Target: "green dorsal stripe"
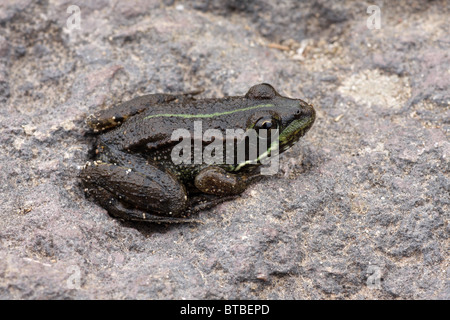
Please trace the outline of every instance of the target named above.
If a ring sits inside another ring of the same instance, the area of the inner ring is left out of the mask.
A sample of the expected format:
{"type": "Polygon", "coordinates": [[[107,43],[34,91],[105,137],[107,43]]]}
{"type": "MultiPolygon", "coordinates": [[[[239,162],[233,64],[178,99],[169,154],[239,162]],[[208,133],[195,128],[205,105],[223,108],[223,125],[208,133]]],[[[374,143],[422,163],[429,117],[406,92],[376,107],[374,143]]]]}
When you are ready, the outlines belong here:
{"type": "Polygon", "coordinates": [[[248,107],[233,110],[208,114],[168,114],[170,113],[162,114],[150,115],[144,118],[145,119],[160,117],[170,117],[191,118],[210,118],[219,116],[232,114],[234,113],[246,111],[254,109],[263,108],[273,107],[275,105],[271,104],[263,104],[259,105],[248,107]]]}

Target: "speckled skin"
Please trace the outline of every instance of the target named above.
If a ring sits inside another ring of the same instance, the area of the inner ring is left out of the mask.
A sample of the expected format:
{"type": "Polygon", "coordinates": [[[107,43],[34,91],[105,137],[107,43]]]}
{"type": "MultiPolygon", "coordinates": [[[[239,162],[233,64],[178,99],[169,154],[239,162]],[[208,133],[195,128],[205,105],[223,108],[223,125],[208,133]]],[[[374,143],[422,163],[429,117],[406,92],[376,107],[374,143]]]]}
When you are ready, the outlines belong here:
{"type": "MultiPolygon", "coordinates": [[[[180,128],[187,129],[193,138],[194,121],[201,121],[203,132],[208,129],[219,129],[225,138],[225,129],[241,129],[245,131],[250,128],[258,129],[262,123],[270,123],[271,128],[278,127],[280,134],[280,153],[290,147],[309,130],[315,119],[314,108],[302,100],[283,97],[277,93],[273,87],[267,84],[260,84],[251,88],[245,96],[214,99],[195,100],[191,95],[175,95],[157,94],[140,97],[88,118],[88,125],[95,131],[101,131],[97,141],[96,158],[94,163],[90,163],[82,170],[81,177],[89,194],[113,216],[130,220],[142,220],[155,222],[185,222],[188,213],[213,206],[244,191],[259,164],[245,166],[241,169],[236,159],[233,164],[209,165],[205,163],[176,165],[172,162],[171,155],[172,148],[180,142],[171,140],[173,131],[180,128]]],[[[202,149],[208,144],[202,141],[202,149]]]]}

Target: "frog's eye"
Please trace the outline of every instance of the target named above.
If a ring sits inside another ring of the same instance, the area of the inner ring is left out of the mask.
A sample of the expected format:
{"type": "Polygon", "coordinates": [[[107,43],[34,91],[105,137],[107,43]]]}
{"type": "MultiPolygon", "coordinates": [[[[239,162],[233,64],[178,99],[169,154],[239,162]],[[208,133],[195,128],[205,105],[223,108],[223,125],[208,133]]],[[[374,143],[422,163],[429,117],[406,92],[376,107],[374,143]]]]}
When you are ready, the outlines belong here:
{"type": "Polygon", "coordinates": [[[246,95],[247,98],[254,99],[270,99],[275,98],[278,94],[274,88],[269,84],[265,83],[261,84],[259,84],[254,86],[250,88],[246,95]]]}
{"type": "Polygon", "coordinates": [[[277,129],[278,127],[278,122],[277,120],[270,117],[271,118],[262,118],[257,121],[254,127],[255,130],[264,129],[268,130],[271,129],[277,129]]]}

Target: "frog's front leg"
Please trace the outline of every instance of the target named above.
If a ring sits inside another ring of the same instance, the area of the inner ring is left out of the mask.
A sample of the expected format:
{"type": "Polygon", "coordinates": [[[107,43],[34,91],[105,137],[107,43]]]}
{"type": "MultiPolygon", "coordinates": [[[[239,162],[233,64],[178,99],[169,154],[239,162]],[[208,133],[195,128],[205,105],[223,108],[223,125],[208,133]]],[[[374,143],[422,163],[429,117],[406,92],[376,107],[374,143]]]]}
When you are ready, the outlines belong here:
{"type": "Polygon", "coordinates": [[[243,175],[236,174],[230,173],[223,169],[219,167],[212,166],[204,169],[199,172],[195,178],[195,184],[196,188],[205,193],[220,196],[230,196],[237,195],[243,192],[247,186],[249,181],[247,177],[243,175]]]}
{"type": "Polygon", "coordinates": [[[161,170],[150,164],[146,164],[145,170],[138,171],[122,166],[98,162],[94,162],[84,168],[81,173],[81,177],[89,195],[103,207],[107,209],[110,214],[117,217],[128,220],[142,220],[156,222],[183,222],[186,218],[182,215],[186,211],[187,203],[187,195],[184,186],[173,176],[169,173],[161,170]]]}

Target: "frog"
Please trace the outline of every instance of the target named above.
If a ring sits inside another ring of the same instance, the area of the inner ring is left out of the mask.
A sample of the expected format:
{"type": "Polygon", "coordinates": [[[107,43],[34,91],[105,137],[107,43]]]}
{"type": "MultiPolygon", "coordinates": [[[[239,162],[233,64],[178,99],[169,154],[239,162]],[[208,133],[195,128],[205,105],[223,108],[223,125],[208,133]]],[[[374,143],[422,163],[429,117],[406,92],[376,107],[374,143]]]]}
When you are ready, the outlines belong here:
{"type": "MultiPolygon", "coordinates": [[[[252,86],[244,96],[228,96],[221,98],[197,98],[200,90],[179,94],[156,93],[144,95],[90,115],[85,122],[96,138],[92,159],[81,169],[80,177],[87,196],[104,208],[112,217],[126,220],[165,223],[178,223],[194,221],[193,214],[240,196],[247,187],[261,176],[259,169],[263,162],[249,159],[247,149],[245,158],[233,156],[231,162],[206,163],[206,161],[175,163],[173,156],[174,149],[181,141],[172,138],[174,131],[181,128],[191,132],[195,129],[196,122],[201,121],[202,130],[212,129],[224,132],[229,129],[236,129],[246,133],[252,130],[267,130],[277,133],[277,139],[268,139],[266,152],[257,153],[268,155],[275,144],[280,154],[291,147],[308,132],[315,121],[316,115],[314,107],[303,100],[285,97],[278,93],[273,86],[265,82],[252,86]]],[[[199,150],[204,150],[212,141],[204,141],[202,136],[199,150]]],[[[214,137],[214,141],[222,144],[224,137],[214,137]]],[[[236,145],[245,140],[236,138],[233,140],[236,145]]],[[[194,140],[195,138],[189,137],[184,138],[194,140]]]]}

